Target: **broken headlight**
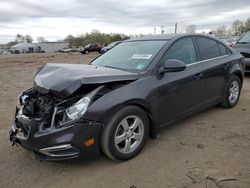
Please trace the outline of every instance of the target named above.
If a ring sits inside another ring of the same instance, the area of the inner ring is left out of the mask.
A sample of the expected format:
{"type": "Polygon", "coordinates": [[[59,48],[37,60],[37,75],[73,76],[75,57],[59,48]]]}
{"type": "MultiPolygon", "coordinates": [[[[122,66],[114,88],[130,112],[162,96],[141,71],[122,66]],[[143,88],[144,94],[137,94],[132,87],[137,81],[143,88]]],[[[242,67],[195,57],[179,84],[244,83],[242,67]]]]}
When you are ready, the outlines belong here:
{"type": "Polygon", "coordinates": [[[66,109],[66,113],[69,119],[74,120],[82,116],[83,116],[86,111],[91,100],[89,97],[84,97],[82,98],[77,102],[73,105],[69,107],[66,109]]]}
{"type": "Polygon", "coordinates": [[[52,119],[51,126],[53,125],[57,128],[59,128],[70,125],[73,122],[71,121],[75,121],[81,118],[86,112],[91,103],[94,101],[97,94],[103,87],[104,86],[100,86],[94,90],[86,95],[84,96],[77,96],[70,99],[68,99],[56,105],[52,119]]]}

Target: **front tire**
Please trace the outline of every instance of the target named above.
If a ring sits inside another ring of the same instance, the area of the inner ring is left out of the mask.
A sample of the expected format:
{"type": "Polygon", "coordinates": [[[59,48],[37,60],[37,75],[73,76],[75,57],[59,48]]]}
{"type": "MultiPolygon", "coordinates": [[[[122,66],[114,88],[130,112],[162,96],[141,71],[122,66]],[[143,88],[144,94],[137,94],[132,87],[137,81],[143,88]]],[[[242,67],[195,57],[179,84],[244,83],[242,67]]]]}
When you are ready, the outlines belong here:
{"type": "Polygon", "coordinates": [[[103,131],[101,139],[101,147],[103,152],[110,158],[114,160],[128,160],[134,157],[141,151],[145,144],[149,134],[149,121],[148,117],[143,110],[135,106],[127,106],[116,113],[106,126],[103,131]]]}
{"type": "Polygon", "coordinates": [[[230,108],[234,107],[237,103],[239,99],[241,92],[242,85],[241,81],[238,76],[233,75],[230,79],[227,86],[224,96],[224,99],[222,104],[220,105],[226,108],[230,108]]]}

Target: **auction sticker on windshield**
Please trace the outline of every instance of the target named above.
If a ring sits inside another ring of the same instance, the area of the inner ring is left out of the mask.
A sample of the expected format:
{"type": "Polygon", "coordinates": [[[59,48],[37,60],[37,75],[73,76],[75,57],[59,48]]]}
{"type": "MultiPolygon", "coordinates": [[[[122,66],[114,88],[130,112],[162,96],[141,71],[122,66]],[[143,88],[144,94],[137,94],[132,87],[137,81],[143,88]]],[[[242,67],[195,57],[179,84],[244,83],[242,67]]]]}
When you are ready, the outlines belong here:
{"type": "Polygon", "coordinates": [[[152,55],[153,54],[132,54],[134,55],[130,58],[133,59],[150,59],[152,55]]]}

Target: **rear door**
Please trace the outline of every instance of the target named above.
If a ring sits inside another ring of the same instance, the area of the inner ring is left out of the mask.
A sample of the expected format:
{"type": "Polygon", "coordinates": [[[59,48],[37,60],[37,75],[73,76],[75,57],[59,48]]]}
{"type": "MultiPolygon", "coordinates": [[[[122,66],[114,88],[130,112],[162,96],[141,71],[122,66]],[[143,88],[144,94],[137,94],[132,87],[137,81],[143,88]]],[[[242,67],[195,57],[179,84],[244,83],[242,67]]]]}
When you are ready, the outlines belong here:
{"type": "Polygon", "coordinates": [[[229,78],[229,69],[231,65],[229,61],[228,60],[229,50],[221,43],[217,41],[207,37],[199,36],[194,36],[195,40],[197,44],[199,51],[200,62],[203,64],[204,68],[204,77],[205,83],[204,102],[207,104],[215,101],[221,99],[222,95],[223,96],[226,85],[229,78]]]}
{"type": "Polygon", "coordinates": [[[187,66],[184,71],[176,72],[171,72],[165,73],[159,81],[159,91],[158,89],[159,96],[158,101],[159,99],[159,122],[160,126],[164,126],[167,123],[177,118],[202,106],[204,90],[203,69],[202,64],[197,63],[197,58],[196,49],[192,37],[185,37],[175,41],[172,45],[163,56],[159,63],[163,64],[169,59],[177,59],[183,61],[187,66]]]}

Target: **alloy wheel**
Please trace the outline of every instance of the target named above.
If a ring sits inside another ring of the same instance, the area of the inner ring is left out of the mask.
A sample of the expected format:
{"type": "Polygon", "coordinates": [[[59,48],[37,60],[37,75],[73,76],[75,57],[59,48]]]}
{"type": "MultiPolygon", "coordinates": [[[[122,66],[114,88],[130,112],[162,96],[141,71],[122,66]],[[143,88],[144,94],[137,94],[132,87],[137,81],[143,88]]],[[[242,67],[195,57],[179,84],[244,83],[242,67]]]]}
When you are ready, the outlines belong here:
{"type": "Polygon", "coordinates": [[[144,126],[143,122],[138,116],[132,115],[130,116],[128,116],[121,121],[117,127],[115,133],[114,141],[115,145],[119,152],[124,153],[122,154],[129,153],[130,153],[136,150],[140,145],[143,139],[144,133],[144,126]]]}
{"type": "Polygon", "coordinates": [[[229,90],[229,102],[232,104],[234,104],[237,100],[239,96],[239,88],[240,90],[239,85],[239,84],[235,79],[231,84],[229,90]]]}

